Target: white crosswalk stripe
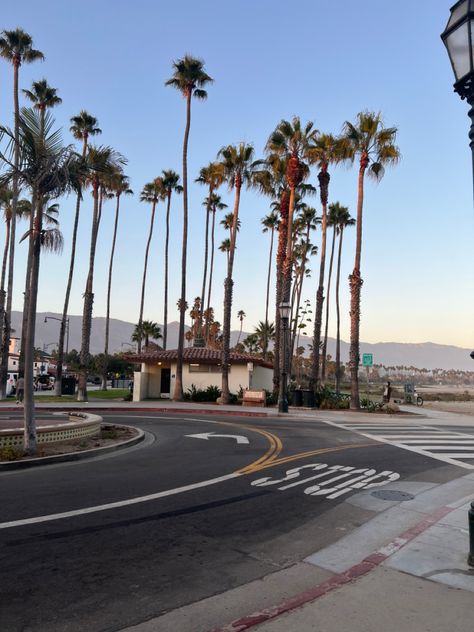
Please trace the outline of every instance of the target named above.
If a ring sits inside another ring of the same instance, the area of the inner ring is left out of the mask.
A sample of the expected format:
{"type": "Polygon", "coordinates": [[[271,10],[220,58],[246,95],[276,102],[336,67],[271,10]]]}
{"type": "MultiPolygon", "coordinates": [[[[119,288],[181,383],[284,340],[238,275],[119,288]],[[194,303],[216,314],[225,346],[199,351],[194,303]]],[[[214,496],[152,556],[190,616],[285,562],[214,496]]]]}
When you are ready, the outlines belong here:
{"type": "Polygon", "coordinates": [[[358,433],[368,438],[376,440],[426,456],[468,469],[474,469],[474,435],[460,432],[449,431],[426,425],[420,425],[408,422],[383,422],[375,420],[371,423],[366,421],[354,421],[334,422],[325,420],[324,423],[358,433]]]}

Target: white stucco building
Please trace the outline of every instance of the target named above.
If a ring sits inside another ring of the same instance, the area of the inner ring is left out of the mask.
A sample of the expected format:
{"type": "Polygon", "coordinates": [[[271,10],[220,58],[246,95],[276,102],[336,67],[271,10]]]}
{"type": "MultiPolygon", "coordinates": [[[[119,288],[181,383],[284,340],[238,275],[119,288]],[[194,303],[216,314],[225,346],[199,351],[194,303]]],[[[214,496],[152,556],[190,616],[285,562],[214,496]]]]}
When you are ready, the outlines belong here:
{"type": "MultiPolygon", "coordinates": [[[[132,362],[141,363],[141,370],[134,373],[133,401],[142,401],[149,398],[171,398],[174,390],[177,360],[177,350],[152,350],[146,349],[140,354],[127,354],[127,358],[132,362]]],[[[216,349],[195,347],[188,347],[183,350],[183,390],[185,394],[193,385],[198,389],[205,389],[209,386],[221,387],[221,364],[222,352],[216,349]]],[[[229,388],[231,393],[237,393],[241,389],[260,389],[273,390],[273,365],[259,357],[252,354],[245,354],[230,352],[229,388]]]]}

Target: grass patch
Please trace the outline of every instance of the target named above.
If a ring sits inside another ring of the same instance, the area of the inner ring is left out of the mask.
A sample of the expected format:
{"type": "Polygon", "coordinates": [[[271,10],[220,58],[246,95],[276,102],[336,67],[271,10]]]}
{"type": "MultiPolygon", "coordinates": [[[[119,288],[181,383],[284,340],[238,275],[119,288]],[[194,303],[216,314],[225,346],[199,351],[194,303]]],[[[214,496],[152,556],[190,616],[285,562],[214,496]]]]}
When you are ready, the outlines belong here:
{"type": "MultiPolygon", "coordinates": [[[[107,391],[101,390],[88,390],[88,396],[89,400],[122,400],[129,395],[129,389],[108,389],[107,391]]],[[[47,403],[76,402],[77,400],[76,396],[68,395],[64,395],[60,397],[53,395],[36,395],[34,400],[38,403],[47,403]]]]}

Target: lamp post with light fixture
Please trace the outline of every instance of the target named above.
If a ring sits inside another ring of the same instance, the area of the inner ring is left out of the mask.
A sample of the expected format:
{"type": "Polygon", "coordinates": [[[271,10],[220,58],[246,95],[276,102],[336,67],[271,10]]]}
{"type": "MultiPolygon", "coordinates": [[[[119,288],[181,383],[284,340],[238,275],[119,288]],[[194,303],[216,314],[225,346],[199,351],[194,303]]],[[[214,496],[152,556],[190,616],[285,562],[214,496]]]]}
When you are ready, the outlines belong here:
{"type": "MultiPolygon", "coordinates": [[[[472,180],[474,188],[474,0],[460,0],[451,7],[449,20],[441,38],[446,47],[455,76],[454,91],[458,93],[462,100],[466,100],[471,107],[468,114],[471,120],[469,135],[472,158],[472,167],[473,175],[472,180]]],[[[470,548],[468,556],[468,564],[474,567],[474,501],[468,513],[470,548]]],[[[474,360],[474,351],[470,355],[474,360]]]]}
{"type": "Polygon", "coordinates": [[[281,413],[288,413],[288,401],[287,397],[288,383],[288,361],[289,343],[288,339],[289,321],[291,309],[291,305],[287,302],[281,302],[279,306],[279,311],[282,327],[282,347],[280,371],[280,382],[278,406],[278,411],[281,413]]]}

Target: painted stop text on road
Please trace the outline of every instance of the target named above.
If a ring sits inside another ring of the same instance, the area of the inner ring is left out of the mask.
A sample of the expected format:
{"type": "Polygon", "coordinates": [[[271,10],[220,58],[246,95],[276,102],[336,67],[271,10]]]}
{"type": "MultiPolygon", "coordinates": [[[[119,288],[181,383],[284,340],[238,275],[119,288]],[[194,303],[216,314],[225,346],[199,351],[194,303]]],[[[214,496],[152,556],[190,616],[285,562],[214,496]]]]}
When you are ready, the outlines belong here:
{"type": "Polygon", "coordinates": [[[280,478],[265,477],[252,481],[251,485],[260,487],[275,486],[279,491],[283,491],[313,483],[303,489],[305,495],[335,499],[349,492],[383,486],[400,478],[400,474],[386,470],[377,473],[375,469],[367,468],[358,468],[349,466],[314,463],[286,470],[284,477],[280,478]],[[312,476],[305,476],[312,472],[318,472],[312,476]],[[312,484],[317,480],[317,484],[312,484]]]}

